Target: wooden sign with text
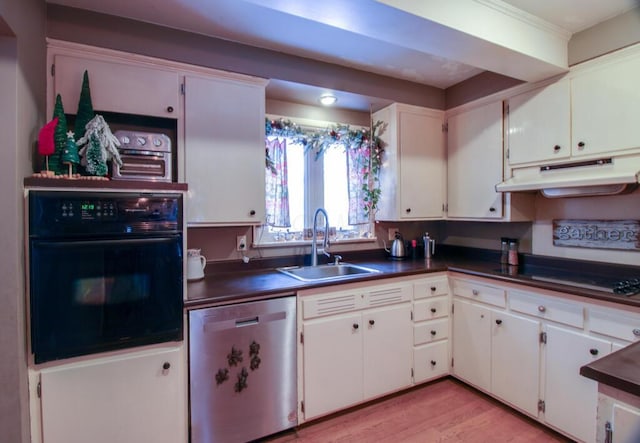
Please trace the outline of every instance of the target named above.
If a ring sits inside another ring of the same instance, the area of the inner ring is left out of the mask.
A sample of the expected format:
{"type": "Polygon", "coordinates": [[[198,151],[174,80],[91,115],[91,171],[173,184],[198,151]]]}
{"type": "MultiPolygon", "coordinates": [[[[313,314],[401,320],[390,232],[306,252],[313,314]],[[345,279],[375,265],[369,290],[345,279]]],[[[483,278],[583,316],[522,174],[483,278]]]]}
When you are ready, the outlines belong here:
{"type": "Polygon", "coordinates": [[[554,246],[565,246],[587,248],[594,248],[624,250],[640,250],[639,236],[640,230],[640,220],[553,220],[553,242],[554,246]]]}

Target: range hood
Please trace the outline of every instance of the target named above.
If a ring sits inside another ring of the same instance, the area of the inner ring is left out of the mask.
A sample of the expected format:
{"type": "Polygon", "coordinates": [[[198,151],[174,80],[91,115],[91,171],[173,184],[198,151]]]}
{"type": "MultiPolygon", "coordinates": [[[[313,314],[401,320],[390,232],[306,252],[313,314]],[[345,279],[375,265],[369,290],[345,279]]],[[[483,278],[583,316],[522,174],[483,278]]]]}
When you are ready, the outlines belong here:
{"type": "Polygon", "coordinates": [[[512,177],[496,185],[496,192],[524,192],[539,191],[548,198],[607,195],[618,194],[631,191],[637,187],[640,170],[640,156],[612,157],[558,164],[528,167],[513,169],[512,177]]]}

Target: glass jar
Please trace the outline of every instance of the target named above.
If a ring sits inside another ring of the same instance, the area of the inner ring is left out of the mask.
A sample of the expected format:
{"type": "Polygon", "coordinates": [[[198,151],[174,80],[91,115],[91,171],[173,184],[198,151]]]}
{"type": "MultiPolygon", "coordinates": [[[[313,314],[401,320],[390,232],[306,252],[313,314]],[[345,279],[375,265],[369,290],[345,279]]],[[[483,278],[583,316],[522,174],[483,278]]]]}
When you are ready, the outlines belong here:
{"type": "Polygon", "coordinates": [[[508,264],[512,266],[517,266],[518,264],[518,240],[516,239],[510,239],[509,241],[508,254],[508,264]]]}
{"type": "Polygon", "coordinates": [[[509,247],[508,242],[509,244],[509,239],[505,237],[501,237],[501,252],[500,263],[503,264],[507,264],[508,262],[508,251],[509,247]]]}

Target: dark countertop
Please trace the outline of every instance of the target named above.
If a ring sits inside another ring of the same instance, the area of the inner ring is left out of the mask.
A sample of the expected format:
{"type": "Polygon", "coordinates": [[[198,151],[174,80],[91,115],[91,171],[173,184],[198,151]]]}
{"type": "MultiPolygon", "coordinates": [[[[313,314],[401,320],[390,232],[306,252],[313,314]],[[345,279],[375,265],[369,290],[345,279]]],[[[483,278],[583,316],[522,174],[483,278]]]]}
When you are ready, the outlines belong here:
{"type": "Polygon", "coordinates": [[[635,343],[580,368],[580,374],[596,381],[636,396],[640,397],[640,342],[635,343]]]}

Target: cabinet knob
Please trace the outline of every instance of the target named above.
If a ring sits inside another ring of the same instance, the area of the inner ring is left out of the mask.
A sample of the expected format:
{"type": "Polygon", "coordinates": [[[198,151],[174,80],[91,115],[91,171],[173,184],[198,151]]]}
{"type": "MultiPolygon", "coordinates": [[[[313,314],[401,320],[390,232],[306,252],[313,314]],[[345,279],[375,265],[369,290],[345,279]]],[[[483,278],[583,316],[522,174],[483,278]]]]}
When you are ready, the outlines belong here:
{"type": "Polygon", "coordinates": [[[256,211],[252,209],[252,210],[249,211],[249,214],[252,216],[256,215],[256,211]]]}
{"type": "Polygon", "coordinates": [[[359,327],[360,326],[356,323],[355,322],[352,326],[354,330],[357,330],[359,327]]]}
{"type": "Polygon", "coordinates": [[[432,292],[435,292],[437,288],[435,286],[431,286],[430,289],[432,292]]]}
{"type": "Polygon", "coordinates": [[[557,145],[555,145],[553,149],[554,153],[558,153],[561,149],[561,146],[557,145]]]}
{"type": "Polygon", "coordinates": [[[429,310],[433,313],[436,313],[437,309],[436,308],[432,308],[429,310]]]}
{"type": "Polygon", "coordinates": [[[497,325],[501,325],[502,324],[502,320],[500,319],[496,319],[495,322],[497,325]]]}
{"type": "Polygon", "coordinates": [[[170,369],[171,365],[169,362],[164,362],[162,367],[165,371],[170,369]]]}
{"type": "Polygon", "coordinates": [[[577,144],[579,150],[580,150],[584,149],[585,145],[585,142],[581,141],[577,144]]]}
{"type": "Polygon", "coordinates": [[[589,351],[591,355],[595,356],[598,355],[599,352],[598,349],[594,348],[591,348],[589,351]]]}
{"type": "Polygon", "coordinates": [[[494,212],[497,210],[493,207],[490,207],[489,210],[490,212],[494,212]]]}
{"type": "Polygon", "coordinates": [[[538,311],[542,313],[546,312],[546,307],[544,305],[540,305],[539,307],[538,305],[538,311]]]}
{"type": "Polygon", "coordinates": [[[640,328],[634,328],[632,332],[634,336],[639,337],[640,337],[640,328]]]}
{"type": "Polygon", "coordinates": [[[435,360],[431,360],[430,362],[432,366],[435,366],[436,365],[436,361],[435,360]]]}
{"type": "Polygon", "coordinates": [[[411,208],[407,208],[405,211],[406,213],[410,213],[411,212],[411,208]]]}
{"type": "Polygon", "coordinates": [[[375,320],[371,319],[370,321],[369,319],[369,325],[373,326],[375,324],[375,320]]]}
{"type": "Polygon", "coordinates": [[[172,113],[173,113],[174,109],[172,106],[168,106],[167,108],[167,112],[172,113]]]}
{"type": "Polygon", "coordinates": [[[430,333],[433,337],[434,336],[436,335],[436,331],[435,330],[431,330],[430,333]]]}
{"type": "Polygon", "coordinates": [[[473,295],[476,296],[480,293],[479,292],[477,289],[473,289],[472,292],[473,295]]]}

